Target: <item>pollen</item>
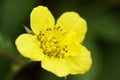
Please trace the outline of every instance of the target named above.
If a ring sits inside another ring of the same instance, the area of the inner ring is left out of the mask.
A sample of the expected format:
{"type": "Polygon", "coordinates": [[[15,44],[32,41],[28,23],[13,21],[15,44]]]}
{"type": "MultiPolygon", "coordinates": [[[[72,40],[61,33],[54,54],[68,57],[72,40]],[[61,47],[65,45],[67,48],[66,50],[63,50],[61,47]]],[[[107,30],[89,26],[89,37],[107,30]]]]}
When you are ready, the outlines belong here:
{"type": "Polygon", "coordinates": [[[55,31],[56,33],[59,32],[60,32],[60,34],[64,36],[66,34],[62,32],[62,28],[59,26],[57,27],[52,28],[48,28],[44,29],[47,31],[40,31],[39,36],[38,34],[37,39],[40,43],[40,48],[42,48],[45,55],[49,56],[50,57],[60,58],[64,58],[66,54],[67,53],[68,53],[67,45],[61,46],[60,44],[60,40],[59,42],[58,38],[55,37],[53,33],[53,35],[48,34],[51,32],[51,33],[55,31]]]}

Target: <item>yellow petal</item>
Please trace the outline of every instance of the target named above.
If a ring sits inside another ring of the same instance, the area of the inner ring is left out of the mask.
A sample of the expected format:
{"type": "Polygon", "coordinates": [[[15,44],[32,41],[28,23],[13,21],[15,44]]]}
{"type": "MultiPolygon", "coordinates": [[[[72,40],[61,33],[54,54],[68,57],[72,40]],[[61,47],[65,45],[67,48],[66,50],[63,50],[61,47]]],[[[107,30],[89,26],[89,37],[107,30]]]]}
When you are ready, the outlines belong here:
{"type": "Polygon", "coordinates": [[[32,29],[35,34],[39,34],[40,30],[44,30],[45,28],[49,28],[54,27],[54,22],[55,24],[54,18],[51,13],[48,9],[48,8],[43,6],[39,6],[37,7],[32,10],[31,17],[31,27],[32,29]]]}
{"type": "MultiPolygon", "coordinates": [[[[76,32],[70,31],[72,32],[67,33],[64,37],[64,38],[61,39],[60,44],[62,45],[67,44],[68,45],[74,43],[79,43],[78,40],[78,36],[77,38],[76,32]]],[[[60,36],[60,38],[61,38],[61,37],[60,36]]]]}
{"type": "Polygon", "coordinates": [[[68,62],[66,64],[68,65],[70,69],[70,73],[73,74],[83,74],[89,70],[91,66],[92,62],[90,53],[85,47],[81,47],[81,50],[78,55],[73,57],[74,56],[66,58],[66,62],[68,62]]]}
{"type": "Polygon", "coordinates": [[[15,43],[19,52],[25,57],[29,58],[34,61],[40,61],[44,55],[43,56],[43,52],[41,48],[40,50],[38,43],[37,42],[36,36],[35,36],[28,34],[24,34],[20,35],[16,40],[15,43]]]}
{"type": "Polygon", "coordinates": [[[62,14],[60,18],[58,18],[56,26],[58,26],[62,27],[62,29],[66,32],[71,34],[71,31],[73,35],[74,33],[74,37],[77,42],[82,42],[83,38],[84,39],[87,28],[87,25],[85,20],[79,16],[80,15],[75,12],[64,12],[66,13],[62,14]]]}
{"type": "Polygon", "coordinates": [[[68,44],[67,47],[66,51],[67,49],[68,52],[64,55],[71,56],[76,56],[80,54],[81,50],[83,47],[83,46],[78,43],[74,44],[76,43],[71,43],[73,44],[68,44]]]}
{"type": "Polygon", "coordinates": [[[50,58],[46,56],[41,62],[43,68],[46,69],[46,70],[51,72],[60,77],[64,77],[68,75],[70,72],[68,67],[66,67],[65,61],[63,59],[51,58],[53,57],[50,58]]]}

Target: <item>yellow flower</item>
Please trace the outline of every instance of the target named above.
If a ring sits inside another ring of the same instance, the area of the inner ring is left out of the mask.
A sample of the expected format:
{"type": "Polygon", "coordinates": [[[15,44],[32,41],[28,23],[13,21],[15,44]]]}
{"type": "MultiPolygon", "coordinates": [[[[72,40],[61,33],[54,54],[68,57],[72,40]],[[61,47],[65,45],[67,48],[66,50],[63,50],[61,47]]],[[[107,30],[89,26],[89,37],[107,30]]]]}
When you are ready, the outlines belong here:
{"type": "Polygon", "coordinates": [[[26,33],[24,34],[22,34],[17,38],[15,43],[16,43],[17,48],[22,55],[32,60],[33,61],[41,61],[41,65],[44,69],[53,73],[60,77],[62,77],[66,76],[70,74],[83,74],[88,71],[90,67],[92,62],[90,52],[81,44],[80,44],[83,40],[85,36],[87,29],[86,21],[82,18],[75,12],[66,12],[62,14],[55,24],[55,22],[54,18],[48,8],[43,6],[39,6],[35,8],[34,8],[31,14],[31,28],[34,33],[34,35],[26,33]]]}

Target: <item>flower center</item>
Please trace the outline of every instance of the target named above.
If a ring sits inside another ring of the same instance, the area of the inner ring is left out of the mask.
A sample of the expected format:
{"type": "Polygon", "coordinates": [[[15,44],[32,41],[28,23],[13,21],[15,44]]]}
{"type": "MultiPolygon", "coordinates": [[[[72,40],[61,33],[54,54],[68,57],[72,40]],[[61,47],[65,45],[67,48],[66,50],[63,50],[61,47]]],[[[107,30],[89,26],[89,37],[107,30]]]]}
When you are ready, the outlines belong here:
{"type": "Polygon", "coordinates": [[[63,58],[65,57],[66,53],[68,53],[67,45],[62,45],[61,47],[60,42],[60,40],[58,38],[60,34],[61,35],[65,35],[65,33],[62,33],[62,29],[59,27],[54,27],[53,29],[51,28],[47,28],[46,31],[40,31],[39,36],[38,34],[37,39],[40,43],[40,48],[44,49],[43,50],[43,53],[48,56],[50,57],[63,58]],[[58,34],[59,34],[58,37],[54,36],[54,34],[58,34]],[[54,32],[55,30],[55,33],[54,32]]]}

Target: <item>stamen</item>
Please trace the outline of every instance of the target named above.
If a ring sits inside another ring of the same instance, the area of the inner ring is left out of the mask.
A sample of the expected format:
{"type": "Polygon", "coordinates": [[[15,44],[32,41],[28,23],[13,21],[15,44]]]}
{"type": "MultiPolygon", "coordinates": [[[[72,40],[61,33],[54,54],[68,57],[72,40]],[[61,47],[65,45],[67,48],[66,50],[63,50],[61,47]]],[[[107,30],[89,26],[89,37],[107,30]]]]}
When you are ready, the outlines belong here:
{"type": "Polygon", "coordinates": [[[64,58],[64,54],[63,55],[62,53],[61,58],[64,58]]]}
{"type": "Polygon", "coordinates": [[[47,28],[46,31],[51,31],[52,29],[51,28],[47,28]]]}
{"type": "MultiPolygon", "coordinates": [[[[65,53],[67,53],[68,52],[67,47],[67,45],[64,45],[63,47],[59,45],[59,42],[56,37],[52,36],[48,36],[44,35],[48,33],[47,32],[45,33],[42,31],[40,31],[39,36],[38,34],[37,39],[40,43],[40,48],[42,48],[45,55],[49,56],[50,57],[60,58],[64,58],[65,57],[65,53]]],[[[58,27],[50,28],[46,28],[46,31],[50,31],[54,30],[59,31],[63,31],[59,25],[58,27]]],[[[64,32],[61,32],[62,35],[66,34],[66,32],[62,33],[64,32]]]]}
{"type": "Polygon", "coordinates": [[[58,26],[57,29],[58,31],[60,28],[60,26],[58,26]]]}
{"type": "Polygon", "coordinates": [[[42,31],[39,32],[42,33],[42,31]]]}
{"type": "Polygon", "coordinates": [[[65,48],[67,48],[67,45],[65,45],[65,48]]]}
{"type": "Polygon", "coordinates": [[[40,34],[43,36],[44,36],[44,33],[40,34]]]}
{"type": "Polygon", "coordinates": [[[48,29],[47,27],[46,31],[50,30],[48,29]]]}
{"type": "Polygon", "coordinates": [[[65,51],[65,48],[63,48],[63,51],[65,51]]]}
{"type": "Polygon", "coordinates": [[[61,28],[60,31],[63,31],[61,28]]]}
{"type": "Polygon", "coordinates": [[[43,43],[43,41],[40,42],[43,43]]]}
{"type": "Polygon", "coordinates": [[[49,28],[50,31],[53,29],[49,28]]]}
{"type": "Polygon", "coordinates": [[[69,51],[67,50],[64,52],[67,53],[69,51]]]}
{"type": "Polygon", "coordinates": [[[57,28],[55,27],[52,29],[55,30],[57,28]]]}
{"type": "Polygon", "coordinates": [[[60,28],[60,26],[57,27],[60,28]]]}
{"type": "Polygon", "coordinates": [[[67,33],[65,32],[62,34],[65,35],[67,33]]]}
{"type": "Polygon", "coordinates": [[[37,38],[38,42],[40,39],[38,35],[37,38]]]}

